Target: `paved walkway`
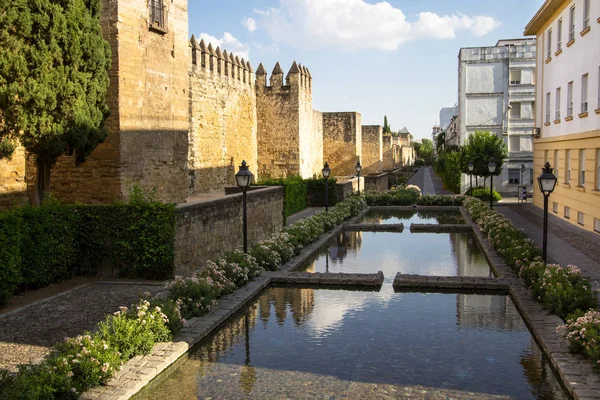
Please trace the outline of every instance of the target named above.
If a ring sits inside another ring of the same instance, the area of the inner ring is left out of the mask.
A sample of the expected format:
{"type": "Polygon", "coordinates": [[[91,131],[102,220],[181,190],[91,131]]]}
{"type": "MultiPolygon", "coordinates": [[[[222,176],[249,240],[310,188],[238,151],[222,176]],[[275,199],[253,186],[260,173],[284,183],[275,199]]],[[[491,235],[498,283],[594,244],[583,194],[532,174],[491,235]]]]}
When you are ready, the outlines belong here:
{"type": "MultiPolygon", "coordinates": [[[[571,264],[576,265],[582,270],[582,274],[591,278],[594,289],[600,289],[600,235],[584,230],[550,214],[548,228],[548,262],[558,263],[564,266],[571,264]]],[[[512,221],[514,225],[521,229],[541,248],[543,244],[543,209],[530,204],[514,204],[497,206],[496,210],[512,221]]]]}
{"type": "Polygon", "coordinates": [[[431,166],[423,166],[408,180],[407,184],[412,184],[418,186],[421,190],[423,195],[450,194],[444,188],[440,177],[436,175],[431,166]]]}
{"type": "Polygon", "coordinates": [[[287,217],[287,225],[290,225],[301,220],[305,218],[307,218],[315,214],[320,211],[324,210],[324,207],[310,207],[291,215],[287,217]]]}

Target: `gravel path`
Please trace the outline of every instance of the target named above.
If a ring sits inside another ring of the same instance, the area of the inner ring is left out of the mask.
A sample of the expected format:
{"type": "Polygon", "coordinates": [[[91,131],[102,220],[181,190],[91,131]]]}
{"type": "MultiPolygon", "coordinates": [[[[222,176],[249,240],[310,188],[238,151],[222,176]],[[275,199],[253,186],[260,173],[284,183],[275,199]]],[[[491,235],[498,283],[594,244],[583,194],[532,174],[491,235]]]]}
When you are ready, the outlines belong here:
{"type": "Polygon", "coordinates": [[[15,370],[18,364],[27,363],[34,361],[47,354],[52,345],[61,341],[66,337],[72,337],[93,329],[99,321],[103,321],[106,315],[117,311],[122,304],[128,306],[137,302],[142,294],[147,291],[153,295],[163,288],[162,284],[89,283],[45,300],[11,311],[0,316],[0,368],[15,370]]]}

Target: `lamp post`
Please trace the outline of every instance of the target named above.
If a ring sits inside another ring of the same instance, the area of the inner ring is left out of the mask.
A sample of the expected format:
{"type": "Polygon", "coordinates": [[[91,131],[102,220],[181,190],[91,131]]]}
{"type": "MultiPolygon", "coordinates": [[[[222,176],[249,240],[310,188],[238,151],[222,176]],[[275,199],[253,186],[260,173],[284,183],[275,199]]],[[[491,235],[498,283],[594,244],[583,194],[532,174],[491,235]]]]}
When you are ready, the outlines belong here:
{"type": "Polygon", "coordinates": [[[544,197],[544,216],[543,239],[543,255],[544,265],[546,265],[547,259],[547,237],[548,215],[548,200],[549,196],[553,191],[555,187],[557,180],[556,176],[552,173],[553,169],[547,161],[545,165],[542,169],[542,174],[538,178],[538,183],[541,191],[544,197]]]}
{"type": "Polygon", "coordinates": [[[326,181],[325,192],[325,211],[328,212],[328,179],[330,175],[331,170],[327,162],[326,162],[323,169],[322,170],[323,177],[324,177],[326,181]]]}
{"type": "Polygon", "coordinates": [[[362,167],[359,160],[357,163],[355,167],[356,173],[357,171],[358,185],[358,193],[360,196],[360,173],[362,169],[362,167]]]}
{"type": "Polygon", "coordinates": [[[249,170],[247,164],[243,160],[239,170],[235,175],[237,185],[242,189],[243,193],[243,249],[244,253],[248,254],[247,237],[247,190],[250,185],[252,181],[253,174],[249,170]]]}
{"type": "Polygon", "coordinates": [[[472,162],[469,162],[468,167],[469,172],[470,172],[470,188],[472,191],[472,173],[474,169],[474,166],[472,162]]]}
{"type": "Polygon", "coordinates": [[[495,173],[496,169],[496,164],[492,161],[490,161],[488,165],[488,169],[490,173],[490,180],[491,178],[490,185],[490,210],[494,209],[493,208],[493,174],[495,173]]]}

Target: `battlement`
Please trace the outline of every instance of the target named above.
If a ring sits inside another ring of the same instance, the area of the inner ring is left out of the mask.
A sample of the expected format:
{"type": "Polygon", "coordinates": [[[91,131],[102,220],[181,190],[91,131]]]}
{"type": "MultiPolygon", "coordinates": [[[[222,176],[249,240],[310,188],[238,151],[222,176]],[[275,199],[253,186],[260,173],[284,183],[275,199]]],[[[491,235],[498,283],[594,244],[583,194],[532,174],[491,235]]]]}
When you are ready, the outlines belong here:
{"type": "Polygon", "coordinates": [[[249,61],[240,58],[225,50],[222,51],[218,45],[215,49],[212,45],[212,43],[206,44],[203,39],[199,43],[196,39],[194,35],[191,35],[190,44],[193,68],[200,68],[218,75],[242,82],[251,86],[254,81],[254,72],[249,61]]]}
{"type": "Polygon", "coordinates": [[[312,77],[308,68],[294,61],[285,78],[285,86],[283,81],[284,73],[279,62],[277,62],[271,74],[269,81],[267,81],[267,73],[262,63],[258,66],[256,73],[256,84],[257,88],[261,88],[270,87],[276,89],[283,88],[281,89],[301,88],[308,92],[312,92],[312,77]]]}

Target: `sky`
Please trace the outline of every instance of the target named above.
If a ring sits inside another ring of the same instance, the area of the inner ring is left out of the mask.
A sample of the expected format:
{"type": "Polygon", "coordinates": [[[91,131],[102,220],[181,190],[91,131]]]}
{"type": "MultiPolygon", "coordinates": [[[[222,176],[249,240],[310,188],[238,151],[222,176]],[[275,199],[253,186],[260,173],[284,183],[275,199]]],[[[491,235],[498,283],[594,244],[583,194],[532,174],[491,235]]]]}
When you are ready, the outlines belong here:
{"type": "Polygon", "coordinates": [[[313,108],[323,112],[356,111],[362,113],[362,125],[382,125],[386,114],[394,132],[406,126],[416,139],[431,138],[432,126],[439,122],[439,109],[457,104],[458,54],[461,47],[494,46],[499,39],[522,37],[525,27],[545,0],[235,0],[189,0],[189,32],[250,61],[255,70],[261,62],[269,74],[278,61],[286,74],[294,60],[308,67],[313,79],[313,108]]]}

